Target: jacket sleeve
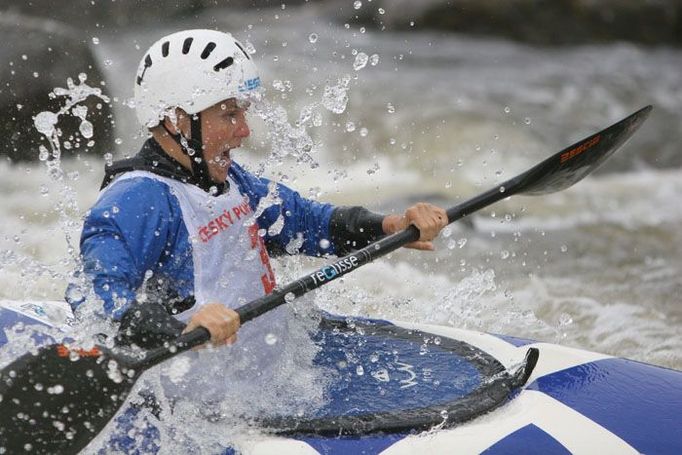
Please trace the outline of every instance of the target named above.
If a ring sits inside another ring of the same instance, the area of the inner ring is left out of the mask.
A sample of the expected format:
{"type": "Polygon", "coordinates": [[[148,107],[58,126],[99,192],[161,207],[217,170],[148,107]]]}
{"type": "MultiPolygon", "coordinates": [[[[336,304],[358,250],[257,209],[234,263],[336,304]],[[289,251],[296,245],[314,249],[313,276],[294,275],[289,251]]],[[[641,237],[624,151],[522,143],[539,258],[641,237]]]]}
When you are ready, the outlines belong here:
{"type": "Polygon", "coordinates": [[[233,163],[230,174],[238,183],[242,192],[249,196],[250,205],[256,214],[259,227],[266,232],[264,238],[270,254],[294,254],[302,252],[308,255],[344,255],[383,236],[381,225],[383,215],[375,214],[361,207],[339,207],[303,198],[299,193],[283,185],[275,183],[265,178],[258,178],[233,163]]]}
{"type": "MultiPolygon", "coordinates": [[[[143,283],[146,274],[157,270],[159,262],[163,255],[168,253],[167,246],[174,231],[174,226],[181,222],[178,211],[173,215],[170,200],[171,196],[168,187],[162,183],[148,178],[132,178],[116,182],[102,193],[92,209],[86,215],[80,243],[84,274],[88,283],[92,285],[93,291],[104,301],[104,311],[118,321],[136,298],[136,292],[143,283]]],[[[69,302],[75,307],[81,302],[69,302]]]]}

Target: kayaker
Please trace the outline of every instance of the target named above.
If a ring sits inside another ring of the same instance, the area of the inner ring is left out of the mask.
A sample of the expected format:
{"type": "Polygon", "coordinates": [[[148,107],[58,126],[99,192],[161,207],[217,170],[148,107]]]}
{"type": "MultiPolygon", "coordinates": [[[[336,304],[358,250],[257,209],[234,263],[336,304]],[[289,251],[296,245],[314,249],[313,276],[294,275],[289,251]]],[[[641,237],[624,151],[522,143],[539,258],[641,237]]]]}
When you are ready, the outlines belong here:
{"type": "MultiPolygon", "coordinates": [[[[246,116],[250,103],[256,100],[261,82],[251,56],[230,34],[211,30],[186,30],[161,38],[144,54],[135,79],[135,109],[140,122],[149,129],[150,136],[136,156],[108,165],[98,200],[86,215],[80,243],[85,278],[102,302],[105,314],[121,322],[119,342],[152,348],[200,325],[210,330],[213,345],[232,342],[239,327],[238,315],[231,309],[272,291],[276,281],[269,261],[272,254],[343,255],[386,234],[395,233],[413,223],[421,232],[420,240],[408,246],[422,250],[433,250],[432,241],[448,222],[444,209],[422,202],[407,209],[403,215],[379,215],[360,207],[338,207],[306,199],[285,186],[257,176],[233,161],[230,152],[242,146],[250,131],[246,116]]],[[[277,310],[250,324],[261,342],[265,331],[277,325],[277,310]]],[[[66,292],[72,306],[76,307],[85,299],[72,297],[78,293],[66,292]]]]}

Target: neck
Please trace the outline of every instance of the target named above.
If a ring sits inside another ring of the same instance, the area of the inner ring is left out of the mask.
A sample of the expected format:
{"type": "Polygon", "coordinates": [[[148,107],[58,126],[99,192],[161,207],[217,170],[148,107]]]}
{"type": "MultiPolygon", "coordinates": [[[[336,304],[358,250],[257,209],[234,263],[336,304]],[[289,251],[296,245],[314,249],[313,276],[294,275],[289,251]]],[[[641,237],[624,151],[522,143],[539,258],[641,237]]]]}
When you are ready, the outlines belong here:
{"type": "Polygon", "coordinates": [[[183,167],[192,172],[190,157],[183,152],[178,145],[162,127],[156,127],[151,130],[153,137],[163,150],[167,154],[181,164],[183,167]]]}

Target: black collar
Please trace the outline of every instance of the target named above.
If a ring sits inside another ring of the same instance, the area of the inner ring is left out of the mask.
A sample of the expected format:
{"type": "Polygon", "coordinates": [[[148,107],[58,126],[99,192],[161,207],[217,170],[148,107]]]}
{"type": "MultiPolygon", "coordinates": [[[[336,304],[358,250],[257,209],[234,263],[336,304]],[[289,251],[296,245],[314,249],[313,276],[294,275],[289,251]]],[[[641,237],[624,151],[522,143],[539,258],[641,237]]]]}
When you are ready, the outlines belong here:
{"type": "Polygon", "coordinates": [[[217,191],[214,195],[219,195],[225,193],[229,188],[228,181],[221,184],[210,183],[210,185],[201,179],[197,179],[192,173],[176,160],[165,152],[158,142],[153,138],[149,138],[143,145],[140,151],[136,155],[131,158],[116,161],[105,166],[105,175],[100,189],[104,189],[117,176],[123,173],[138,170],[148,171],[161,176],[196,185],[206,192],[211,192],[211,187],[215,187],[217,191]]]}

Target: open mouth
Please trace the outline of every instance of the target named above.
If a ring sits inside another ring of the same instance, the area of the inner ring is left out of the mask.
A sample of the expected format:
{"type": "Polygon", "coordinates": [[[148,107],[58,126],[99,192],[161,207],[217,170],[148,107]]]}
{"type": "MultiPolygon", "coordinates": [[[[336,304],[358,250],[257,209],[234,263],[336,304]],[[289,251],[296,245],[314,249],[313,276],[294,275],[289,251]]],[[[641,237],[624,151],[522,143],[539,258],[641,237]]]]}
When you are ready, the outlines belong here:
{"type": "Polygon", "coordinates": [[[227,167],[230,165],[231,161],[230,155],[232,148],[227,148],[227,149],[218,154],[214,159],[214,161],[222,167],[227,167]]]}

